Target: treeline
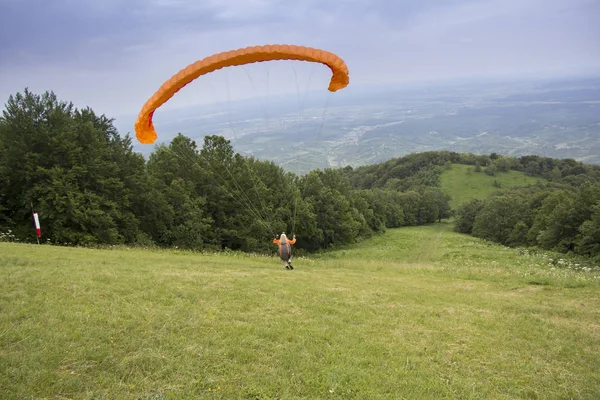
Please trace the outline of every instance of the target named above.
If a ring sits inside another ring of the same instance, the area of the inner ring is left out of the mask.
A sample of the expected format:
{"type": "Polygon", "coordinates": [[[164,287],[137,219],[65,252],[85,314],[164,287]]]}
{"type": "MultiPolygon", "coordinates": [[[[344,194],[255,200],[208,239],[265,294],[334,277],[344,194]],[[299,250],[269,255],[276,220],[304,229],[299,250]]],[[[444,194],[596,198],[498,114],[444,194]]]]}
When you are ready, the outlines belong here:
{"type": "Polygon", "coordinates": [[[461,163],[475,165],[475,170],[492,175],[510,170],[521,171],[528,175],[546,178],[548,183],[505,189],[484,200],[474,200],[461,206],[455,213],[455,221],[454,228],[457,232],[466,233],[512,247],[520,246],[533,247],[600,258],[600,165],[589,165],[570,159],[556,159],[530,155],[517,158],[493,154],[488,157],[473,157],[468,161],[464,159],[461,163]]]}
{"type": "Polygon", "coordinates": [[[600,258],[600,166],[584,164],[571,159],[555,159],[531,155],[519,157],[504,156],[493,153],[489,155],[479,155],[442,151],[430,151],[393,159],[383,163],[353,169],[349,168],[344,169],[354,187],[366,190],[389,189],[408,190],[416,184],[432,188],[439,187],[441,173],[453,164],[473,165],[474,172],[493,176],[510,170],[519,171],[531,176],[545,178],[547,183],[506,189],[485,200],[474,200],[454,210],[441,209],[443,217],[451,214],[455,216],[454,230],[510,246],[533,246],[566,253],[573,253],[600,258]]]}
{"type": "Polygon", "coordinates": [[[409,158],[416,172],[412,179],[395,181],[369,188],[357,184],[357,173],[351,169],[316,170],[302,176],[287,172],[273,163],[240,156],[222,136],[207,136],[201,147],[189,138],[179,134],[167,145],[157,146],[147,160],[132,150],[132,138],[128,135],[121,137],[113,125],[113,120],[88,108],[78,109],[71,103],[60,101],[52,91],[39,95],[26,90],[9,97],[0,121],[0,230],[21,241],[34,241],[32,209],[40,215],[44,243],[80,245],[116,244],[135,244],[198,249],[237,249],[245,251],[272,251],[271,236],[283,231],[299,235],[296,247],[311,251],[351,243],[383,231],[387,228],[430,223],[450,216],[449,197],[419,172],[419,156],[409,158]]]}
{"type": "Polygon", "coordinates": [[[543,185],[504,190],[485,200],[474,200],[461,206],[456,213],[455,230],[509,246],[532,246],[567,253],[573,253],[600,258],[600,183],[586,182],[579,186],[559,185],[543,185]]]}
{"type": "Polygon", "coordinates": [[[557,159],[533,155],[527,155],[519,157],[504,156],[494,153],[482,156],[466,154],[459,158],[461,164],[473,165],[476,172],[480,171],[493,176],[497,173],[512,170],[523,172],[527,175],[535,177],[541,177],[555,183],[562,183],[574,186],[582,185],[587,182],[600,182],[600,166],[596,165],[585,164],[572,159],[557,159]]]}
{"type": "Polygon", "coordinates": [[[283,231],[298,234],[297,248],[312,251],[355,242],[391,228],[432,223],[455,215],[455,230],[511,246],[533,246],[594,256],[600,255],[600,166],[536,156],[511,157],[494,154],[478,155],[445,151],[434,151],[412,154],[370,166],[315,170],[303,176],[287,172],[275,164],[235,153],[229,141],[219,136],[207,136],[200,147],[188,137],[179,134],[167,145],[156,146],[147,160],[132,150],[132,138],[128,135],[121,137],[113,125],[113,120],[88,108],[78,109],[49,92],[39,95],[26,90],[9,97],[0,121],[0,237],[35,242],[32,215],[33,208],[41,219],[44,243],[80,245],[120,244],[219,250],[225,248],[247,251],[272,251],[271,237],[283,231]],[[455,210],[450,209],[450,197],[440,189],[440,175],[453,164],[471,164],[475,172],[493,175],[512,170],[547,179],[548,183],[504,190],[486,200],[475,200],[455,210]]]}
{"type": "Polygon", "coordinates": [[[379,164],[360,167],[355,169],[345,168],[354,186],[362,188],[389,187],[404,190],[416,184],[421,184],[433,187],[439,187],[441,174],[445,168],[449,168],[453,164],[472,165],[474,172],[481,172],[491,176],[512,170],[522,172],[530,176],[544,178],[554,183],[560,183],[572,186],[578,186],[587,182],[600,182],[600,166],[585,164],[572,159],[556,159],[532,155],[517,157],[505,156],[494,153],[487,155],[477,155],[469,153],[460,153],[448,151],[429,151],[410,155],[400,158],[395,158],[379,164]]]}

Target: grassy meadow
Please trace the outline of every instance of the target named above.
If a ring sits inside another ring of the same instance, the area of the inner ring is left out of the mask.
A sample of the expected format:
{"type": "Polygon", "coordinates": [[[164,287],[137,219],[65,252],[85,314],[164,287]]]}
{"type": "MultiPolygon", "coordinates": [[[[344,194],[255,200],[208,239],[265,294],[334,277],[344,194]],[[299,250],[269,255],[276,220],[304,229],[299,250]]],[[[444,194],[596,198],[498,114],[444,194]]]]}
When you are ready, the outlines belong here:
{"type": "Polygon", "coordinates": [[[135,249],[91,249],[0,243],[0,398],[5,399],[367,399],[520,399],[598,399],[600,395],[600,270],[593,265],[579,264],[554,254],[511,249],[452,232],[451,225],[444,223],[423,227],[396,229],[352,247],[294,260],[295,271],[285,271],[277,258],[230,253],[213,254],[135,249]]]}
{"type": "Polygon", "coordinates": [[[459,164],[452,164],[452,168],[443,172],[441,176],[441,188],[452,197],[450,204],[454,208],[465,202],[475,199],[485,199],[497,191],[515,186],[524,186],[538,182],[545,182],[545,179],[538,177],[532,177],[525,174],[523,172],[511,170],[506,172],[497,172],[495,176],[487,175],[484,171],[485,167],[479,172],[474,172],[474,166],[459,164]],[[494,186],[494,182],[497,182],[499,186],[494,186]]]}

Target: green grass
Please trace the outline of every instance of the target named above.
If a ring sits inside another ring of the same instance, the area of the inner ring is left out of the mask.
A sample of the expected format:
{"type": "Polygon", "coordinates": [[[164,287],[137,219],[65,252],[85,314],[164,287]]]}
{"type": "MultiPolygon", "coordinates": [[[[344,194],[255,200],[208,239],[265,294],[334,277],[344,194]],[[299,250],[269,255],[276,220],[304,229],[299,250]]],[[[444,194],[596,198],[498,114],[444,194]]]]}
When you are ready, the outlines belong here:
{"type": "Polygon", "coordinates": [[[425,227],[397,229],[350,248],[294,261],[295,271],[286,271],[276,258],[234,254],[196,254],[177,251],[103,250],[0,243],[0,399],[199,399],[294,399],[467,398],[496,399],[528,398],[555,399],[571,398],[596,399],[600,393],[600,271],[560,261],[558,268],[556,255],[532,253],[506,248],[452,232],[449,223],[425,227]]]}
{"type": "Polygon", "coordinates": [[[545,182],[546,180],[542,178],[528,176],[521,172],[517,171],[499,172],[494,176],[487,175],[482,167],[481,172],[474,172],[474,166],[459,164],[452,164],[452,169],[443,171],[441,178],[441,182],[442,190],[452,196],[451,205],[454,209],[461,204],[476,198],[483,199],[499,190],[516,186],[524,186],[538,182],[545,182]],[[495,180],[500,187],[494,186],[495,180]]]}

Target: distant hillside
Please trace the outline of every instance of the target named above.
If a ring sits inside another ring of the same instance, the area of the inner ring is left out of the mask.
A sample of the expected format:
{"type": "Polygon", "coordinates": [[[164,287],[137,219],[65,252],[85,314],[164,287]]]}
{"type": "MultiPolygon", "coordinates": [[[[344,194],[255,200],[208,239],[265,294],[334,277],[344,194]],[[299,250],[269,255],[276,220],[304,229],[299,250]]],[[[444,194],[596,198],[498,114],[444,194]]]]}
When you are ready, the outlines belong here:
{"type": "MultiPolygon", "coordinates": [[[[275,162],[287,170],[301,174],[320,168],[370,165],[414,153],[445,150],[462,153],[488,154],[493,152],[503,155],[517,157],[534,154],[552,158],[569,158],[591,164],[600,164],[600,77],[589,79],[559,81],[491,82],[484,84],[400,88],[363,94],[354,93],[352,88],[331,96],[329,104],[318,92],[299,107],[297,97],[266,99],[259,109],[254,103],[233,103],[220,107],[196,106],[176,113],[162,110],[156,117],[161,139],[167,142],[179,132],[200,143],[205,135],[222,135],[230,140],[236,152],[275,162]]],[[[153,147],[135,144],[135,149],[149,154],[153,147]]],[[[133,121],[123,127],[129,131],[133,121]]]]}
{"type": "Polygon", "coordinates": [[[461,204],[475,198],[480,199],[484,199],[493,193],[503,189],[515,186],[525,186],[539,182],[545,183],[547,180],[541,177],[532,177],[525,174],[523,172],[511,170],[506,172],[496,172],[494,176],[486,174],[483,167],[480,172],[475,172],[475,167],[471,165],[457,164],[453,164],[451,169],[446,169],[441,175],[441,186],[443,191],[451,196],[451,205],[453,209],[461,204]]]}

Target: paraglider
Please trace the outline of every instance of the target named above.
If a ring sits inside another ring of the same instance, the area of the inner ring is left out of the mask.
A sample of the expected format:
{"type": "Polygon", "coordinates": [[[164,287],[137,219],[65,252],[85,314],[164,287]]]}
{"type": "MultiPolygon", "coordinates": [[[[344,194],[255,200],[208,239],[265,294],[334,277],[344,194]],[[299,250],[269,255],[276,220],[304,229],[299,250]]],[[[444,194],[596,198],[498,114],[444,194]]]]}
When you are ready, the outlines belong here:
{"type": "MultiPolygon", "coordinates": [[[[137,139],[143,144],[151,144],[155,142],[158,136],[153,123],[153,118],[155,111],[170,99],[180,90],[194,80],[201,76],[226,67],[239,66],[254,63],[279,60],[303,61],[323,64],[331,70],[332,75],[329,82],[328,89],[331,93],[345,88],[349,83],[349,73],[347,65],[339,56],[329,51],[304,46],[275,44],[273,45],[253,46],[214,54],[199,60],[185,67],[163,83],[159,88],[145,103],[139,113],[134,126],[137,139]]],[[[291,245],[296,243],[295,234],[291,240],[283,233],[279,239],[275,236],[273,242],[279,246],[278,253],[286,269],[293,270],[291,263],[291,245]]],[[[252,214],[257,210],[252,205],[246,204],[242,201],[242,205],[246,205],[252,214]]],[[[262,215],[257,215],[259,221],[268,226],[262,219],[262,215]]],[[[220,176],[217,170],[215,175],[220,176]]],[[[246,200],[251,201],[246,195],[246,200]]]]}
{"type": "Polygon", "coordinates": [[[296,236],[294,234],[292,240],[289,240],[284,231],[281,235],[279,239],[275,236],[273,240],[273,243],[278,245],[278,254],[282,262],[286,269],[292,270],[294,269],[291,264],[291,245],[295,244],[296,240],[296,236]]]}
{"type": "Polygon", "coordinates": [[[265,45],[263,46],[253,46],[215,54],[195,62],[181,70],[164,83],[147,101],[142,108],[135,123],[136,138],[143,144],[151,144],[156,140],[157,136],[152,120],[155,110],[170,99],[175,93],[200,76],[225,67],[242,65],[259,62],[278,60],[294,60],[321,63],[329,67],[333,73],[328,88],[330,92],[335,92],[346,87],[349,83],[349,73],[346,64],[339,56],[327,51],[310,47],[291,45],[265,45]]]}

